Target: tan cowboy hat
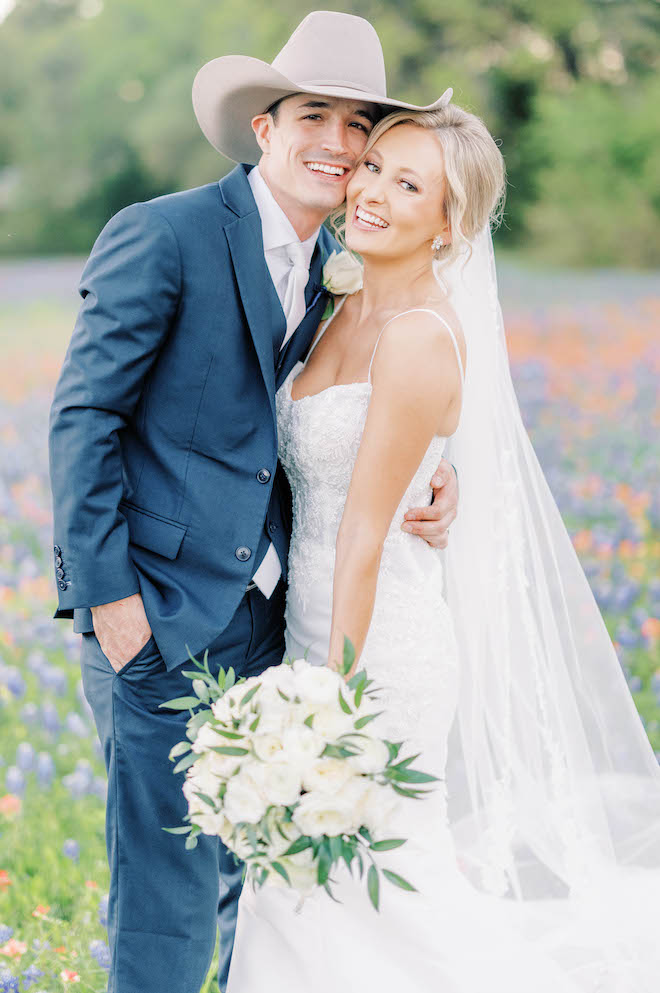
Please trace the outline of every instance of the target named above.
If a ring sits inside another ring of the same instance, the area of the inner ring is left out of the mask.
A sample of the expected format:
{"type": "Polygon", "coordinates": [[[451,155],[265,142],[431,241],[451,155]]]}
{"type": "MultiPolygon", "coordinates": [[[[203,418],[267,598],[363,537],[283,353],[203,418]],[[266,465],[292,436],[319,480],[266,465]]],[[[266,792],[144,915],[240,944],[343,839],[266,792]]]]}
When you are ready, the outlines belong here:
{"type": "Polygon", "coordinates": [[[449,104],[453,90],[448,88],[433,104],[422,107],[388,98],[383,54],[379,38],[373,26],[361,17],[338,12],[314,11],[305,17],[271,64],[248,56],[233,55],[220,57],[205,64],[196,75],[192,91],[194,111],[204,135],[221,154],[237,162],[256,164],[262,154],[250,125],[252,118],[262,113],[276,100],[295,93],[311,93],[364,101],[388,107],[421,111],[438,109],[449,104]]]}

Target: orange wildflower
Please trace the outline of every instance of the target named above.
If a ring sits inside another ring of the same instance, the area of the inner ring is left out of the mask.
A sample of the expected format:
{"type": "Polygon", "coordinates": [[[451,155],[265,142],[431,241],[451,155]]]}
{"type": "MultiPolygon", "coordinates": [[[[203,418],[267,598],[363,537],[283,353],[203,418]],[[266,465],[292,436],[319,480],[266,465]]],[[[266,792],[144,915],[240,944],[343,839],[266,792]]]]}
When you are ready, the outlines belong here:
{"type": "Polygon", "coordinates": [[[20,813],[22,804],[21,797],[14,794],[8,793],[1,797],[0,798],[0,813],[6,817],[13,817],[20,813]]]}
{"type": "Polygon", "coordinates": [[[50,905],[43,905],[39,904],[32,912],[32,916],[39,918],[44,918],[47,914],[50,909],[50,905]]]}
{"type": "Polygon", "coordinates": [[[660,639],[660,619],[653,617],[648,617],[642,625],[641,629],[643,636],[652,640],[660,639]]]}
{"type": "Polygon", "coordinates": [[[98,889],[98,883],[92,880],[86,880],[85,882],[85,886],[90,889],[98,889]]]}
{"type": "Polygon", "coordinates": [[[10,957],[21,957],[27,950],[27,943],[19,941],[13,938],[12,938],[3,945],[0,949],[0,954],[10,957]]]}
{"type": "Polygon", "coordinates": [[[12,885],[12,881],[9,877],[8,873],[4,870],[0,870],[0,890],[5,889],[11,885],[12,885]]]}
{"type": "Polygon", "coordinates": [[[63,982],[81,982],[79,974],[72,970],[68,969],[65,969],[60,972],[60,977],[63,982]]]}

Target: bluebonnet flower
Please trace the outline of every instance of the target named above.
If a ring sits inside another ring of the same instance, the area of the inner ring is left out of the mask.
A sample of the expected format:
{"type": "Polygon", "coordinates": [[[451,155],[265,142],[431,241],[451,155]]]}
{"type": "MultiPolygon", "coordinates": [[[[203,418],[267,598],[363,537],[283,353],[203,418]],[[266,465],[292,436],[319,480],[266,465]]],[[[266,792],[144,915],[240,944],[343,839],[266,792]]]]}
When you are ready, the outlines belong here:
{"type": "Polygon", "coordinates": [[[68,679],[65,671],[55,666],[50,665],[42,666],[41,673],[41,681],[44,688],[53,690],[57,695],[62,696],[66,694],[68,689],[68,679]]]}
{"type": "Polygon", "coordinates": [[[19,981],[8,968],[0,968],[0,993],[19,993],[19,981]]]}
{"type": "Polygon", "coordinates": [[[23,971],[22,976],[23,981],[22,985],[24,990],[28,990],[33,985],[38,982],[39,979],[45,975],[44,971],[40,969],[34,964],[33,964],[23,971]]]}
{"type": "Polygon", "coordinates": [[[62,852],[65,856],[73,861],[77,862],[80,854],[80,847],[79,842],[74,839],[66,839],[63,844],[62,848],[62,852]]]}
{"type": "Polygon", "coordinates": [[[40,952],[46,950],[50,950],[51,944],[46,940],[35,938],[32,943],[32,947],[35,952],[40,952]]]}
{"type": "Polygon", "coordinates": [[[22,794],[25,789],[25,777],[22,771],[17,766],[10,766],[7,770],[5,780],[5,787],[8,792],[16,794],[22,794]]]}
{"type": "Polygon", "coordinates": [[[57,710],[54,704],[47,700],[41,707],[41,721],[46,730],[55,735],[59,734],[61,728],[61,724],[57,710]]]}
{"type": "Polygon", "coordinates": [[[39,709],[35,703],[31,702],[27,702],[22,708],[20,712],[20,719],[26,724],[33,724],[37,722],[39,715],[39,709]]]}
{"type": "Polygon", "coordinates": [[[108,906],[109,894],[105,894],[100,900],[98,910],[98,914],[99,922],[102,926],[107,928],[108,920],[107,921],[108,906]]]}
{"type": "Polygon", "coordinates": [[[3,676],[2,680],[15,698],[20,698],[26,693],[26,683],[20,671],[15,667],[4,667],[3,676]]]}
{"type": "Polygon", "coordinates": [[[103,941],[99,939],[92,941],[89,945],[89,951],[92,956],[102,968],[109,970],[111,961],[110,951],[108,945],[103,941]]]}
{"type": "Polygon", "coordinates": [[[17,766],[24,771],[29,771],[33,768],[35,757],[35,751],[33,746],[28,742],[20,742],[17,748],[15,761],[17,766]]]}
{"type": "Polygon", "coordinates": [[[4,943],[10,939],[14,935],[14,930],[9,926],[4,924],[0,924],[0,943],[4,943]]]}
{"type": "Polygon", "coordinates": [[[91,793],[99,797],[100,799],[105,801],[107,797],[107,780],[103,777],[96,776],[94,779],[91,789],[91,793]]]}
{"type": "Polygon", "coordinates": [[[47,752],[40,752],[37,757],[36,766],[36,773],[39,784],[44,787],[48,787],[52,783],[55,773],[55,764],[51,755],[47,752]]]}
{"type": "Polygon", "coordinates": [[[628,685],[632,693],[639,692],[642,688],[643,685],[642,680],[639,676],[633,674],[628,680],[628,685]]]}
{"type": "Polygon", "coordinates": [[[77,736],[83,738],[89,737],[90,729],[79,714],[75,712],[69,712],[66,717],[66,726],[68,730],[77,736]]]}

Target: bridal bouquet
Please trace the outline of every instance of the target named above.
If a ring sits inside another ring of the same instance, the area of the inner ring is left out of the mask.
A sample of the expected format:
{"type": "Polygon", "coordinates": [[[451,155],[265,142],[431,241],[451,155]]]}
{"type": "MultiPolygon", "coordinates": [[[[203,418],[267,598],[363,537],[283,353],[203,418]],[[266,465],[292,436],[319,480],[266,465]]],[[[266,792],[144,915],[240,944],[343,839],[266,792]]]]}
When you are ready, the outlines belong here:
{"type": "MultiPolygon", "coordinates": [[[[371,733],[370,725],[380,715],[367,707],[378,692],[364,670],[356,672],[349,681],[328,667],[314,666],[302,659],[268,668],[262,675],[236,681],[234,670],[211,675],[206,655],[202,664],[193,658],[197,671],[187,671],[195,695],[171,700],[159,706],[191,711],[185,739],[173,747],[169,756],[175,773],[186,770],[183,792],[188,802],[187,824],[163,830],[186,835],[186,847],[195,848],[198,834],[217,835],[244,865],[247,878],[254,884],[274,883],[291,887],[304,896],[320,885],[331,895],[332,869],[343,861],[352,873],[354,864],[363,879],[365,866],[368,895],[375,908],[379,909],[380,873],[391,883],[409,891],[415,888],[400,875],[378,865],[375,855],[404,845],[406,838],[387,838],[388,824],[402,798],[420,798],[437,778],[411,767],[418,755],[400,758],[401,743],[391,743],[371,733]]],[[[345,649],[343,673],[349,673],[354,656],[349,642],[345,649]]]]}

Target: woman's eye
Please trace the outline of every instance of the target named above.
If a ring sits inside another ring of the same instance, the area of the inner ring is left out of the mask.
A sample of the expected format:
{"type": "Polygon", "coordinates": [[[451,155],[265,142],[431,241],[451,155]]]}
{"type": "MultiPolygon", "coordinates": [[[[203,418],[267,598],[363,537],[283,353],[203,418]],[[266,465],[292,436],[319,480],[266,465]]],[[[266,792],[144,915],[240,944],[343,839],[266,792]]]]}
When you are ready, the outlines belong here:
{"type": "Polygon", "coordinates": [[[416,187],[411,183],[407,181],[403,180],[402,181],[405,187],[409,189],[409,191],[416,192],[418,191],[416,187]]]}
{"type": "Polygon", "coordinates": [[[368,171],[378,171],[378,166],[373,162],[369,161],[365,161],[364,165],[370,170],[368,171]]]}

